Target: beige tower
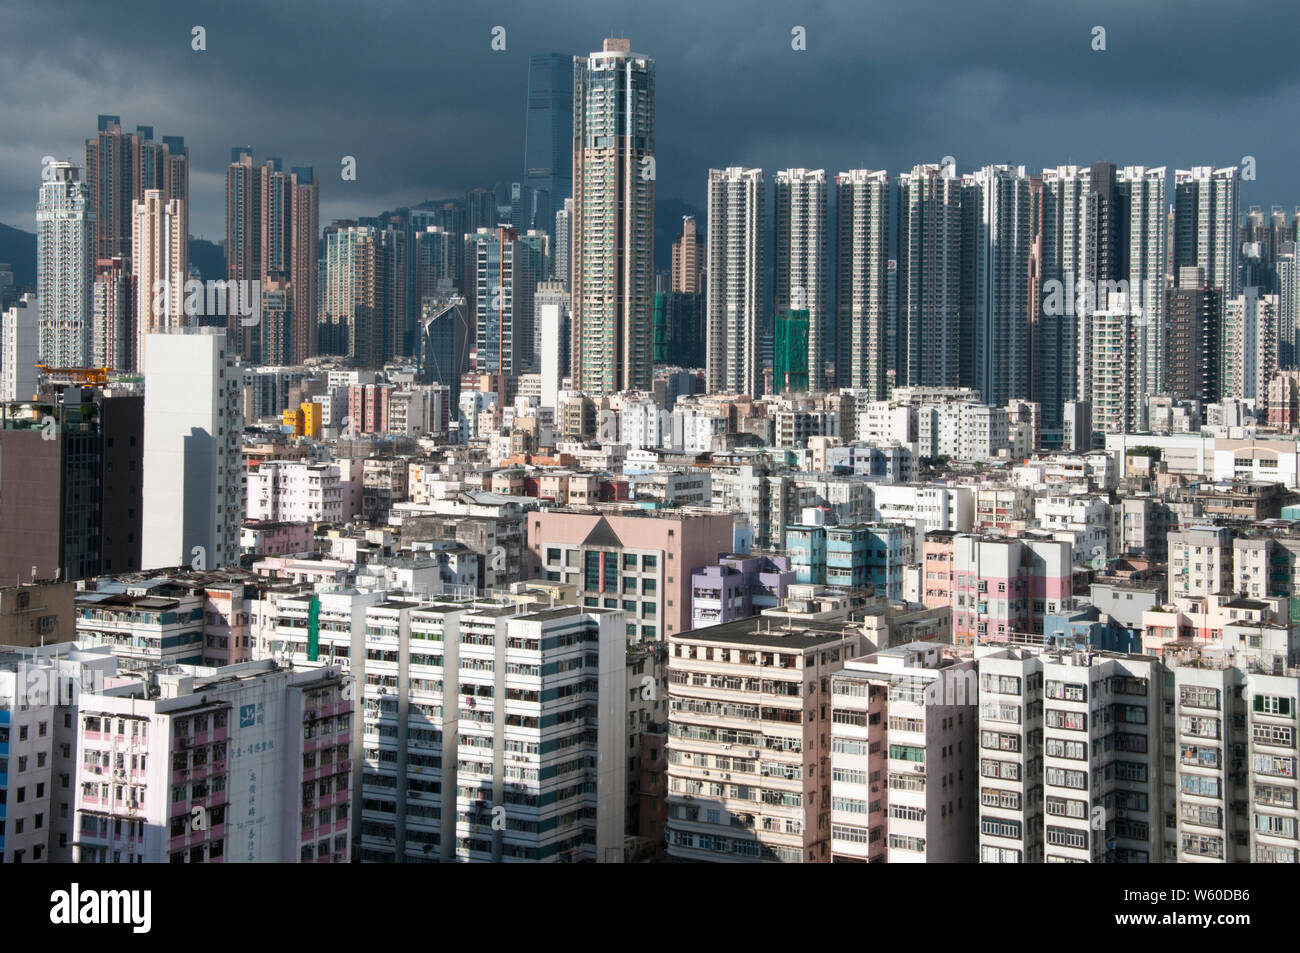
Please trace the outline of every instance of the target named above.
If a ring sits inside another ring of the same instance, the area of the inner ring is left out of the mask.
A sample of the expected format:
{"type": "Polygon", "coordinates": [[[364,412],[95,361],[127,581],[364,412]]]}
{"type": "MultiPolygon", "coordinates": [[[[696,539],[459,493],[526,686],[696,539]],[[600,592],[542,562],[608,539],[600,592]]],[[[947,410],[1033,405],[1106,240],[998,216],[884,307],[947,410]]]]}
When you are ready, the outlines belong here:
{"type": "Polygon", "coordinates": [[[188,279],[188,240],[186,203],[177,199],[165,200],[161,190],[151,189],[145,192],[143,200],[133,204],[132,267],[136,292],[136,327],[138,338],[139,371],[144,371],[143,338],[150,333],[171,332],[194,322],[185,314],[185,284],[188,279]]]}

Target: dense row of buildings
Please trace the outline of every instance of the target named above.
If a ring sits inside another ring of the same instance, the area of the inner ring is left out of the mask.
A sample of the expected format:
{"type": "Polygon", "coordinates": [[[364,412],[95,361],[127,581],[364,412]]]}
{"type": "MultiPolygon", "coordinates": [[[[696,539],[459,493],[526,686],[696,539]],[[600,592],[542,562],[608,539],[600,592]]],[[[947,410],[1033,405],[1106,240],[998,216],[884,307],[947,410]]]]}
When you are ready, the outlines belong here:
{"type": "Polygon", "coordinates": [[[200,282],[188,262],[189,157],[184,141],[102,116],[84,164],[50,161],[39,193],[39,293],[7,302],[0,334],[0,853],[4,862],[1297,862],[1296,700],[1300,697],[1300,370],[1296,369],[1295,221],[1240,212],[1238,169],[992,165],[961,176],[949,161],[907,171],[785,169],[717,168],[708,175],[707,226],[685,217],[666,274],[654,273],[655,63],[620,38],[587,56],[531,58],[525,175],[502,191],[320,227],[317,176],[240,146],[227,167],[226,281],[200,282]]]}

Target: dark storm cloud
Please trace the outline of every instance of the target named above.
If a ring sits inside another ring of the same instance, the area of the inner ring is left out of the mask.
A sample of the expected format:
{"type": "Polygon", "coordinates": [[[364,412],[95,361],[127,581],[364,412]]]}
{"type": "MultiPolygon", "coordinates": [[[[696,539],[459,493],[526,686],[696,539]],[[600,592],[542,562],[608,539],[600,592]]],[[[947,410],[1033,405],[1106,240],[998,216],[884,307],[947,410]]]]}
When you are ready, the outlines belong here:
{"type": "Polygon", "coordinates": [[[42,155],[81,157],[98,112],[120,114],[125,125],[151,124],[158,135],[183,135],[192,150],[192,231],[216,239],[224,234],[224,169],[232,145],[252,144],[257,154],[315,166],[322,181],[322,219],[363,214],[520,177],[527,59],[534,52],[585,53],[612,32],[657,61],[657,168],[660,195],[701,203],[707,168],[726,165],[887,168],[894,172],[951,154],[963,171],[984,163],[1010,161],[1031,167],[1102,160],[1149,165],[1236,164],[1245,154],[1257,157],[1259,181],[1246,184],[1242,204],[1300,203],[1300,179],[1295,170],[1298,66],[1289,52],[1300,28],[1300,8],[1281,2],[1235,6],[1208,2],[1010,2],[804,3],[787,0],[648,0],[644,2],[345,2],[200,2],[0,1],[0,220],[31,230],[42,155]],[[357,181],[339,180],[343,155],[357,158],[357,181]],[[207,28],[207,52],[190,50],[193,25],[207,28]],[[1090,49],[1092,26],[1106,27],[1107,52],[1090,49]],[[791,27],[806,27],[807,51],[791,50],[791,27]],[[491,50],[491,30],[506,27],[507,51],[491,50]]]}

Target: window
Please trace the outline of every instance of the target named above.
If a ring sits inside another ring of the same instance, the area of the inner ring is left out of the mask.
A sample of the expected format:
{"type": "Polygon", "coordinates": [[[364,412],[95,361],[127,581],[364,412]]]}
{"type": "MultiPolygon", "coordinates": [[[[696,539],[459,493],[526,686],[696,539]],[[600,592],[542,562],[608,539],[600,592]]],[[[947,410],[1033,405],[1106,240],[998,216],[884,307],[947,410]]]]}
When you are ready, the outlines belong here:
{"type": "Polygon", "coordinates": [[[1295,717],[1295,699],[1278,696],[1255,695],[1253,701],[1253,710],[1258,713],[1291,717],[1295,717]]]}
{"type": "Polygon", "coordinates": [[[1046,772],[1046,783],[1049,785],[1082,790],[1086,790],[1088,785],[1087,772],[1051,767],[1047,767],[1046,772]]]}
{"type": "Polygon", "coordinates": [[[1019,821],[996,818],[981,818],[981,832],[986,835],[1008,838],[1019,839],[1021,835],[1021,825],[1019,821]]]}
{"type": "Polygon", "coordinates": [[[1047,815],[1066,817],[1078,819],[1084,819],[1088,817],[1088,801],[1076,800],[1057,797],[1048,797],[1044,800],[1047,815]]]}
{"type": "Polygon", "coordinates": [[[1088,849],[1088,834],[1084,831],[1048,826],[1045,829],[1047,844],[1055,846],[1061,846],[1079,849],[1088,849]]]}
{"type": "Polygon", "coordinates": [[[924,763],[925,759],[925,749],[921,747],[891,744],[889,747],[889,758],[895,760],[900,760],[917,763],[924,763]]]}
{"type": "Polygon", "coordinates": [[[1080,683],[1067,683],[1058,681],[1048,680],[1045,684],[1045,694],[1051,699],[1083,702],[1087,701],[1087,686],[1080,683]]]}
{"type": "Polygon", "coordinates": [[[1048,727],[1079,731],[1087,731],[1087,715],[1082,712],[1063,711],[1050,709],[1045,712],[1045,721],[1048,727]]]}

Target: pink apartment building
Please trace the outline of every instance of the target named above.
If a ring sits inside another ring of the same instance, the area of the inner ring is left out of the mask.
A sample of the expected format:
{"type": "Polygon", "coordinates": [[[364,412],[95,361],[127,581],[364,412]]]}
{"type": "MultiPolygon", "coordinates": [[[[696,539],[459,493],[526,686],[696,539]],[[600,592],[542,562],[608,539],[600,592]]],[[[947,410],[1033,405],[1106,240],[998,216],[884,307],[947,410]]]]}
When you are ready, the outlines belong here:
{"type": "Polygon", "coordinates": [[[527,577],[576,584],[581,605],[623,609],[629,636],[639,641],[659,641],[692,628],[691,573],[732,550],[734,518],[730,513],[678,510],[669,515],[636,509],[592,508],[557,509],[527,514],[527,577]]]}
{"type": "Polygon", "coordinates": [[[951,607],[953,598],[953,558],[955,533],[950,531],[933,531],[926,534],[922,547],[921,586],[921,600],[928,608],[951,607]]]}
{"type": "Polygon", "coordinates": [[[953,561],[953,629],[956,645],[972,645],[978,642],[1041,642],[1045,615],[1058,613],[1072,599],[1072,545],[1067,541],[1047,539],[960,535],[954,538],[953,561]]]}
{"type": "Polygon", "coordinates": [[[77,773],[73,854],[75,862],[116,863],[347,862],[351,847],[351,758],[352,704],[347,676],[335,667],[293,672],[265,660],[217,668],[186,666],[81,696],[77,722],[77,773]]]}

